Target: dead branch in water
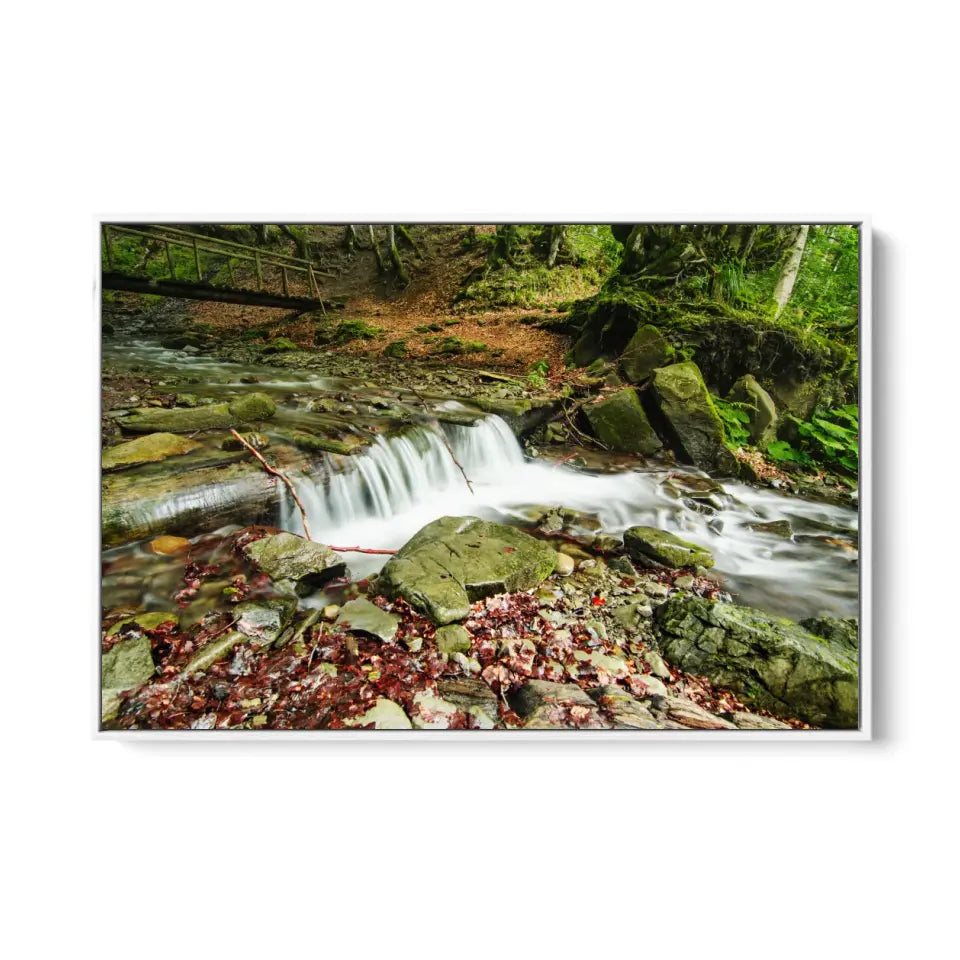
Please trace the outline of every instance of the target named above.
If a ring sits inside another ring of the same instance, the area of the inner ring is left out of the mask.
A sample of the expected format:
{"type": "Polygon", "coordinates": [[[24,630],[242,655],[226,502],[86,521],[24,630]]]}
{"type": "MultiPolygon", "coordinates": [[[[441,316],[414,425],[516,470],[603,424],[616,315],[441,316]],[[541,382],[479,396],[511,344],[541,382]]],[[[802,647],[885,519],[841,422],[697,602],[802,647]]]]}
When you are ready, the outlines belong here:
{"type": "Polygon", "coordinates": [[[473,486],[462,465],[455,455],[451,445],[442,427],[433,412],[429,407],[424,397],[415,389],[415,388],[411,387],[409,388],[418,398],[425,411],[433,422],[437,424],[438,431],[446,447],[451,458],[461,473],[471,494],[475,495],[473,486]]]}
{"type": "Polygon", "coordinates": [[[277,477],[283,481],[289,490],[301,514],[306,539],[312,540],[308,524],[306,511],[291,480],[284,474],[270,465],[257,450],[244,439],[236,430],[231,428],[230,432],[264,467],[268,473],[277,477]]]}
{"type": "Polygon", "coordinates": [[[364,554],[383,555],[395,555],[398,550],[388,549],[384,549],[362,548],[358,546],[344,547],[328,545],[330,549],[340,553],[345,552],[355,552],[364,554]]]}

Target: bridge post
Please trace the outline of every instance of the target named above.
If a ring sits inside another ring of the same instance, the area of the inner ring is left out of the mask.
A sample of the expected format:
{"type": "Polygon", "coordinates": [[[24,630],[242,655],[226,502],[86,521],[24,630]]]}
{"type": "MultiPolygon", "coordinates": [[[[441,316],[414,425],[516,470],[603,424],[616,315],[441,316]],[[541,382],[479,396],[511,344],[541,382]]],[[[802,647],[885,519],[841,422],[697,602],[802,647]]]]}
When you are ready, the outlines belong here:
{"type": "Polygon", "coordinates": [[[166,257],[171,279],[176,279],[175,269],[169,242],[165,240],[165,245],[166,257]]]}
{"type": "Polygon", "coordinates": [[[197,240],[195,237],[193,240],[193,249],[198,282],[202,282],[202,277],[200,255],[197,240]]]}
{"type": "Polygon", "coordinates": [[[263,291],[263,281],[261,260],[259,251],[255,251],[255,258],[257,282],[257,287],[258,291],[263,291]]]}

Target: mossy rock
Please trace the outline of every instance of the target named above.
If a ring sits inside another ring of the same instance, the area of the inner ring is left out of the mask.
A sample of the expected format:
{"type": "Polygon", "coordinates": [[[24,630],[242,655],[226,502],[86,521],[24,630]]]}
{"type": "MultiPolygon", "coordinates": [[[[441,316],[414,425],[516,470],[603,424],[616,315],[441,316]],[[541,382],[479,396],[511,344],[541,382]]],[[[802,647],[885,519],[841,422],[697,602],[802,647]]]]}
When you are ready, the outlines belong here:
{"type": "Polygon", "coordinates": [[[687,672],[706,677],[719,686],[733,690],[754,705],[781,716],[794,717],[823,728],[854,729],[858,727],[858,662],[856,652],[843,643],[813,635],[789,620],[772,617],[751,608],[694,597],[672,597],[655,612],[660,647],[668,663],[687,672]]]}
{"type": "Polygon", "coordinates": [[[101,463],[104,472],[147,463],[158,462],[170,457],[183,455],[199,448],[201,444],[187,438],[168,432],[158,432],[149,434],[108,448],[102,452],[101,463]]]}
{"type": "Polygon", "coordinates": [[[639,327],[628,343],[620,357],[620,366],[626,379],[633,383],[640,383],[649,377],[655,369],[669,364],[675,355],[675,349],[662,335],[657,328],[649,324],[645,324],[639,327]]]}
{"type": "Polygon", "coordinates": [[[328,453],[347,456],[351,455],[363,449],[363,445],[359,443],[349,443],[339,440],[320,436],[300,430],[277,430],[275,435],[303,450],[318,453],[328,453]]]}
{"type": "Polygon", "coordinates": [[[800,625],[810,633],[846,647],[855,653],[859,648],[859,628],[857,618],[836,618],[825,616],[804,619],[800,625]]]}
{"type": "Polygon", "coordinates": [[[537,585],[554,571],[557,555],[550,546],[514,528],[472,517],[443,517],[425,526],[388,561],[378,578],[378,589],[390,598],[402,597],[412,606],[441,625],[465,619],[474,601],[500,593],[529,589],[537,585]]]}
{"type": "Polygon", "coordinates": [[[296,343],[285,337],[279,337],[269,342],[263,347],[262,352],[265,355],[293,351],[300,349],[296,343]]]}
{"type": "Polygon", "coordinates": [[[452,655],[456,653],[469,653],[471,645],[471,637],[468,631],[461,624],[448,624],[437,629],[435,637],[438,650],[443,654],[452,655]]]}
{"type": "Polygon", "coordinates": [[[342,557],[323,544],[310,541],[289,532],[284,532],[256,540],[243,547],[243,553],[258,569],[268,574],[279,589],[305,596],[327,581],[346,574],[346,564],[342,557]]]}
{"type": "Polygon", "coordinates": [[[395,638],[400,622],[399,617],[382,609],[367,599],[361,597],[349,601],[340,608],[334,627],[351,632],[358,632],[375,637],[385,643],[391,643],[395,638]]]}
{"type": "Polygon", "coordinates": [[[153,677],[156,668],[153,661],[150,638],[142,634],[118,641],[101,659],[101,722],[108,722],[115,717],[121,701],[121,693],[136,690],[153,677]]]}
{"type": "Polygon", "coordinates": [[[154,630],[164,624],[169,623],[176,625],[180,622],[177,612],[159,611],[150,612],[140,613],[117,622],[108,629],[106,636],[110,637],[122,632],[127,632],[133,625],[141,631],[149,631],[154,630]]]}
{"type": "Polygon", "coordinates": [[[699,566],[709,568],[714,565],[714,559],[710,551],[696,544],[683,540],[671,533],[653,527],[641,526],[632,526],[624,532],[623,540],[624,546],[631,558],[646,566],[650,566],[651,562],[674,568],[699,566]]]}
{"type": "Polygon", "coordinates": [[[140,433],[166,432],[173,433],[190,433],[202,430],[231,428],[246,422],[267,419],[276,414],[275,402],[265,393],[253,392],[228,403],[213,404],[196,408],[142,408],[122,421],[122,429],[129,432],[140,433]]]}
{"type": "Polygon", "coordinates": [[[601,442],[613,451],[640,454],[647,456],[659,451],[663,446],[649,421],[634,388],[625,388],[597,403],[587,404],[582,409],[594,433],[601,442]]]}
{"type": "Polygon", "coordinates": [[[749,417],[748,428],[753,443],[764,448],[777,437],[777,413],[775,403],[770,396],[751,374],[747,374],[736,381],[727,396],[728,401],[741,405],[749,417]]]}
{"type": "Polygon", "coordinates": [[[396,359],[404,359],[407,355],[407,350],[406,341],[401,339],[392,341],[385,347],[383,352],[385,356],[396,359]]]}
{"type": "Polygon", "coordinates": [[[654,397],[679,457],[703,470],[729,476],[738,475],[737,461],[724,443],[723,426],[697,365],[689,361],[656,369],[653,373],[652,388],[654,397]]]}

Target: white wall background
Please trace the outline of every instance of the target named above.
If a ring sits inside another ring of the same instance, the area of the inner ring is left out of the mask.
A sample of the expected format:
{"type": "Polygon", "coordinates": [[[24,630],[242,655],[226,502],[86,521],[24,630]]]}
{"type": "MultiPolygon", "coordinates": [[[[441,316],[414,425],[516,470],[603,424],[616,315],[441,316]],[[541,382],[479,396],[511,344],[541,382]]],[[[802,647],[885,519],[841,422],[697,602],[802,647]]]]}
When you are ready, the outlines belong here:
{"type": "Polygon", "coordinates": [[[110,956],[360,956],[583,956],[590,954],[769,957],[942,956],[947,952],[956,846],[956,589],[957,187],[955,9],[942,3],[770,2],[401,4],[167,3],[19,4],[6,11],[0,63],[4,95],[3,249],[4,543],[2,670],[7,772],[4,855],[10,956],[57,957],[91,948],[110,956]],[[97,330],[92,312],[94,215],[146,213],[202,217],[268,214],[286,219],[594,219],[671,216],[872,216],[876,232],[876,741],[864,744],[420,744],[121,744],[91,740],[93,636],[97,582],[97,330]]]}

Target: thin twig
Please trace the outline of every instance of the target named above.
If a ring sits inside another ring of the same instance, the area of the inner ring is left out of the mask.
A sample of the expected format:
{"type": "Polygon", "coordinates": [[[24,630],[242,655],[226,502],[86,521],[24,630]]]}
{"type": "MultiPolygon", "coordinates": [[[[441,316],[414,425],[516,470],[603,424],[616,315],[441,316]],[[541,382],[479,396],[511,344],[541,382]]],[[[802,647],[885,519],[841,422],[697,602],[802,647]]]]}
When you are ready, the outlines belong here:
{"type": "Polygon", "coordinates": [[[461,473],[468,488],[473,496],[475,494],[473,486],[462,465],[457,458],[447,437],[445,432],[432,411],[429,407],[425,399],[412,385],[409,389],[418,397],[425,411],[433,422],[437,424],[438,431],[451,458],[461,473]]]}
{"type": "Polygon", "coordinates": [[[282,480],[289,490],[301,514],[306,539],[312,540],[308,524],[306,511],[291,480],[284,474],[270,465],[255,448],[246,441],[236,430],[231,428],[230,432],[244,447],[257,458],[268,472],[282,480]]]}
{"type": "Polygon", "coordinates": [[[362,548],[358,546],[344,547],[328,545],[330,549],[340,553],[345,552],[355,552],[364,554],[385,555],[393,555],[397,553],[397,550],[391,549],[384,549],[362,548]]]}

